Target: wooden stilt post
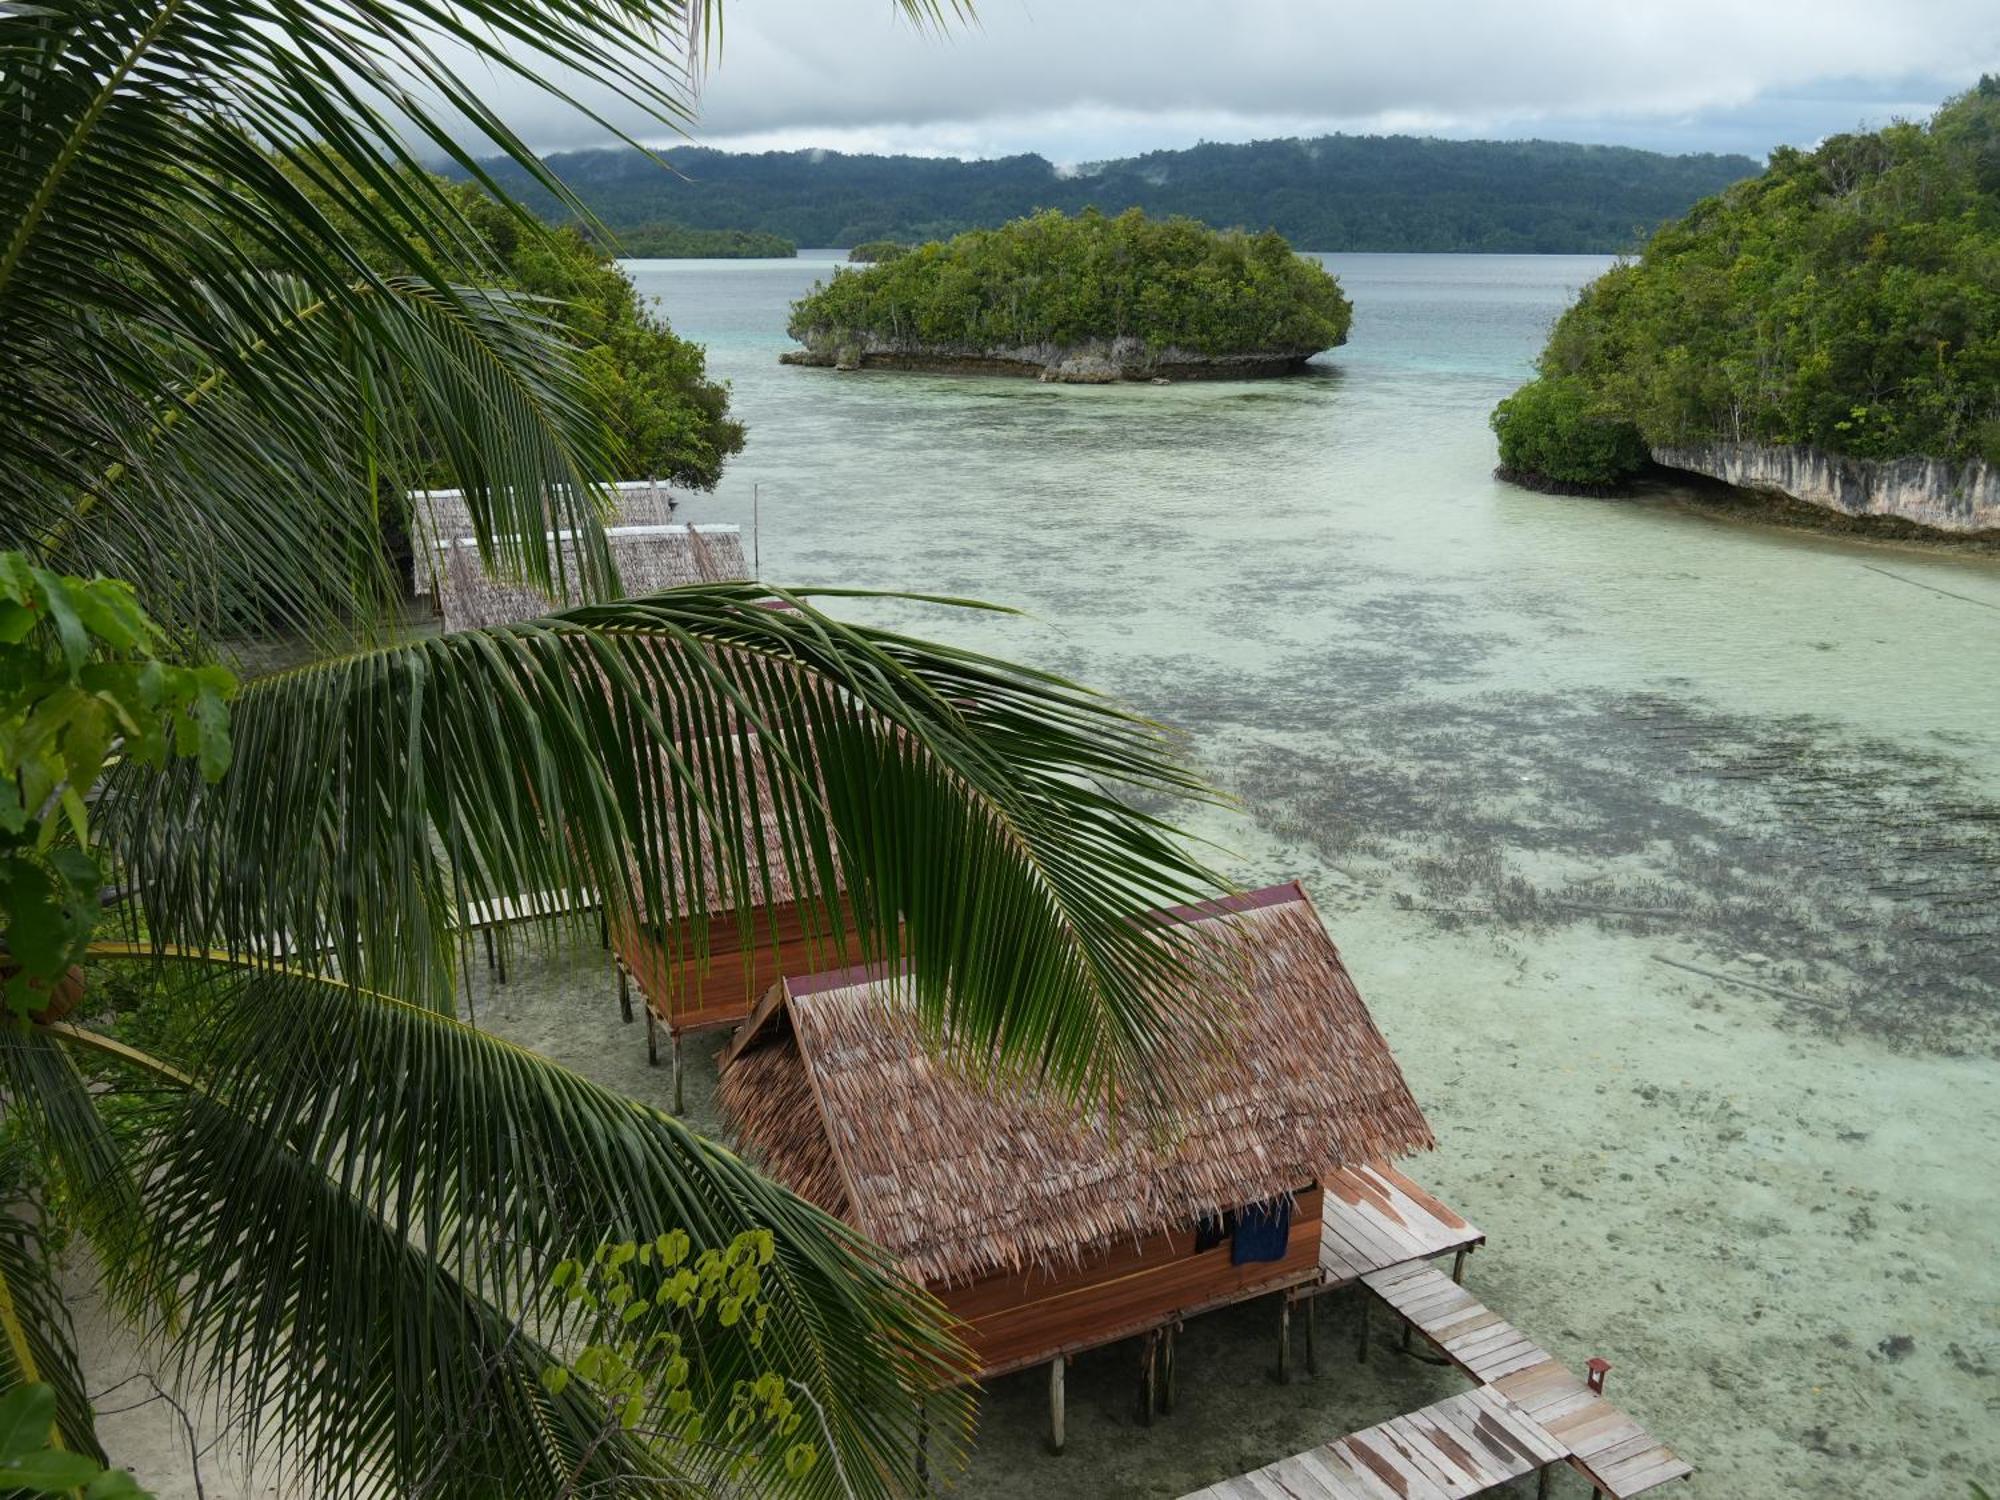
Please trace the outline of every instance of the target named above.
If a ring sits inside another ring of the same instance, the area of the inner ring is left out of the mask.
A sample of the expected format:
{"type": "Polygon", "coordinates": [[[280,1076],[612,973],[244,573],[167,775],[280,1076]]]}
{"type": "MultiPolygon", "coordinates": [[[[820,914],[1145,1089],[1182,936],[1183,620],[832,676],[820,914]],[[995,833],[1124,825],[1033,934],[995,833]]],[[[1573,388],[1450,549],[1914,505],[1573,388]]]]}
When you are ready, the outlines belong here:
{"type": "Polygon", "coordinates": [[[1159,1331],[1155,1330],[1142,1337],[1141,1346],[1138,1397],[1140,1425],[1152,1426],[1156,1397],[1157,1362],[1159,1331]]]}
{"type": "Polygon", "coordinates": [[[1176,1323],[1167,1326],[1163,1332],[1161,1351],[1161,1365],[1159,1387],[1159,1410],[1165,1414],[1171,1414],[1175,1406],[1177,1391],[1176,1363],[1177,1359],[1176,1342],[1180,1325],[1176,1323]]]}
{"type": "Polygon", "coordinates": [[[1059,1353],[1049,1363],[1050,1448],[1053,1453],[1059,1455],[1064,1452],[1066,1444],[1065,1415],[1065,1357],[1059,1353]]]}
{"type": "Polygon", "coordinates": [[[1318,1371],[1316,1340],[1316,1331],[1318,1298],[1315,1296],[1304,1299],[1305,1327],[1305,1364],[1308,1375],[1317,1375],[1318,1371]]]}
{"type": "Polygon", "coordinates": [[[682,1053],[682,1033],[677,1029],[672,1032],[673,1091],[674,1095],[673,1112],[677,1115],[685,1114],[684,1093],[684,1073],[682,1053]]]}
{"type": "Polygon", "coordinates": [[[1366,1362],[1368,1355],[1370,1299],[1371,1295],[1366,1288],[1358,1288],[1361,1294],[1359,1314],[1359,1331],[1356,1357],[1359,1362],[1366,1362]]]}
{"type": "Polygon", "coordinates": [[[1413,1345],[1414,1325],[1410,1319],[1404,1318],[1403,1322],[1400,1347],[1403,1353],[1407,1354],[1412,1352],[1413,1345]]]}
{"type": "Polygon", "coordinates": [[[1287,1293],[1280,1292],[1281,1310],[1278,1342],[1277,1379],[1280,1384],[1289,1383],[1291,1368],[1291,1328],[1292,1300],[1287,1293]]]}
{"type": "Polygon", "coordinates": [[[1546,1500],[1550,1493],[1551,1475],[1554,1465],[1543,1465],[1539,1472],[1537,1491],[1537,1500],[1546,1500]]]}
{"type": "Polygon", "coordinates": [[[503,937],[498,943],[496,963],[496,971],[497,982],[504,985],[508,982],[505,941],[503,937]]]}
{"type": "Polygon", "coordinates": [[[617,966],[620,1004],[623,1021],[628,1025],[633,1021],[631,998],[631,984],[629,972],[621,961],[617,966]]]}
{"type": "Polygon", "coordinates": [[[490,970],[497,967],[497,961],[493,928],[489,925],[482,929],[482,937],[488,964],[490,970]]]}
{"type": "Polygon", "coordinates": [[[1455,1254],[1452,1276],[1453,1282],[1462,1284],[1465,1267],[1470,1251],[1470,1247],[1461,1247],[1455,1254]]]}
{"type": "Polygon", "coordinates": [[[599,920],[600,944],[601,949],[609,949],[608,913],[604,907],[600,905],[599,920]]]}
{"type": "Polygon", "coordinates": [[[647,1048],[649,1065],[658,1067],[657,1024],[650,1005],[645,1007],[646,1013],[647,1048]]]}

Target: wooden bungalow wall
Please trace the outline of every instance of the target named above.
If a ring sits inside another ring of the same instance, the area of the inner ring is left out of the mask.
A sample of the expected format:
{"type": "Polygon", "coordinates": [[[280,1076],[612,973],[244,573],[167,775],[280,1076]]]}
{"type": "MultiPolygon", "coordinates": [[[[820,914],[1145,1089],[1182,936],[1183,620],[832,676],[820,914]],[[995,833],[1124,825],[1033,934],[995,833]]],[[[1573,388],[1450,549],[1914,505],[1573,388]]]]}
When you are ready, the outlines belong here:
{"type": "Polygon", "coordinates": [[[1322,1191],[1315,1185],[1297,1195],[1283,1259],[1233,1266],[1229,1240],[1197,1255],[1192,1229],[1149,1236],[1140,1246],[1122,1245],[1080,1267],[993,1276],[963,1286],[932,1290],[962,1325],[958,1332],[976,1354],[982,1380],[1153,1329],[1179,1315],[1200,1312],[1281,1287],[1303,1283],[1316,1274],[1320,1242],[1322,1191]]]}
{"type": "MultiPolygon", "coordinates": [[[[690,955],[675,959],[662,939],[635,924],[615,924],[611,936],[618,955],[635,978],[655,1016],[675,1031],[693,1031],[737,1024],[746,1018],[758,999],[782,977],[810,975],[858,962],[859,952],[851,922],[840,939],[823,931],[809,930],[806,910],[793,901],[758,910],[747,970],[736,917],[726,914],[711,919],[709,952],[704,960],[690,955]]],[[[811,911],[814,927],[823,925],[823,913],[811,911]]]]}

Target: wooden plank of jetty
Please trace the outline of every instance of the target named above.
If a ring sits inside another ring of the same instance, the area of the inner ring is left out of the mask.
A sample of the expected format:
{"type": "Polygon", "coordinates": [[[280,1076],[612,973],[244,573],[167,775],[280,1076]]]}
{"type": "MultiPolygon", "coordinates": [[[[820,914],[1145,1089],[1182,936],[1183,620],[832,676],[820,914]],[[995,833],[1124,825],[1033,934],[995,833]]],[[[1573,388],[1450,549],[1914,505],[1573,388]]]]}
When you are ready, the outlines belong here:
{"type": "Polygon", "coordinates": [[[1384,1268],[1426,1260],[1452,1251],[1464,1252],[1484,1243],[1485,1235],[1392,1166],[1379,1163],[1341,1168],[1326,1177],[1321,1226],[1320,1273],[1323,1288],[1345,1285],[1384,1268]]]}
{"type": "Polygon", "coordinates": [[[1186,1495],[1181,1500],[1460,1500],[1540,1472],[1545,1490],[1550,1467],[1567,1461],[1603,1494],[1622,1500],[1691,1474],[1693,1469],[1622,1410],[1448,1276],[1423,1262],[1386,1266],[1358,1278],[1478,1383],[1475,1389],[1186,1495]]]}
{"type": "MultiPolygon", "coordinates": [[[[1620,1500],[1692,1474],[1692,1468],[1627,1414],[1450,1278],[1429,1265],[1404,1265],[1370,1273],[1361,1280],[1462,1370],[1527,1417],[1595,1487],[1620,1500]]],[[[1504,1425],[1505,1413],[1496,1407],[1494,1419],[1504,1425]]]]}
{"type": "Polygon", "coordinates": [[[1396,1500],[1458,1500],[1487,1491],[1567,1457],[1563,1451],[1498,1392],[1482,1389],[1452,1397],[1254,1471],[1195,1491],[1182,1500],[1396,1500]]]}

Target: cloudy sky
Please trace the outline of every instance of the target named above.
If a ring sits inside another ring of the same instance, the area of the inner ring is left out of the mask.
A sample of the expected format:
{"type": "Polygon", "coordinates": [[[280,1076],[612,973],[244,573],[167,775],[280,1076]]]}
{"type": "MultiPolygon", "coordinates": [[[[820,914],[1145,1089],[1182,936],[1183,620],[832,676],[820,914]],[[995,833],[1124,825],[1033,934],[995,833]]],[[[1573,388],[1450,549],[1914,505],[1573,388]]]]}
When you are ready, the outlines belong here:
{"type": "MultiPolygon", "coordinates": [[[[1550,138],[1762,155],[1777,143],[1807,144],[1831,132],[1923,113],[2000,64],[2000,4],[1993,0],[1197,0],[979,0],[975,23],[927,34],[899,17],[891,0],[723,0],[724,35],[701,96],[697,139],[731,149],[829,148],[966,155],[1036,151],[1065,164],[1191,143],[1337,131],[1550,138]]],[[[546,150],[600,143],[602,132],[521,89],[497,82],[498,98],[527,139],[546,150]]],[[[669,137],[630,123],[657,145],[669,137]]]]}

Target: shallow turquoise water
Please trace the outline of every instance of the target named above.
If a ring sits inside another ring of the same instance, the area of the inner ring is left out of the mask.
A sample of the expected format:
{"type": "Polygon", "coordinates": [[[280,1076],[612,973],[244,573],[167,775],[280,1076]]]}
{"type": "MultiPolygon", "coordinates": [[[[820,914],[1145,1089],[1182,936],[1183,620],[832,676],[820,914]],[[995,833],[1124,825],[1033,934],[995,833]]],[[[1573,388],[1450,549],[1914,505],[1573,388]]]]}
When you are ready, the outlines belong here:
{"type": "MultiPolygon", "coordinates": [[[[779,367],[786,304],[828,269],[824,261],[635,263],[635,276],[733,384],[752,441],[699,518],[753,520],[765,577],[970,594],[1026,608],[1020,621],[884,606],[879,616],[1066,670],[1188,730],[1195,758],[1245,803],[1243,815],[1204,821],[1243,879],[1305,877],[1438,1129],[1441,1150],[1413,1168],[1492,1235],[1475,1277],[1490,1301],[1565,1357],[1609,1356],[1615,1391],[1702,1466],[1698,1495],[1966,1493],[1966,1478],[2000,1479],[2000,712],[2000,570],[1991,562],[1721,522],[1660,497],[1625,503],[1546,498],[1494,482],[1486,412],[1524,373],[1552,316],[1605,263],[1597,258],[1329,256],[1358,309],[1352,340],[1314,375],[1280,382],[1103,388],[779,367]]],[[[1106,1394],[1096,1448],[1087,1412],[1059,1466],[1033,1445],[1035,1392],[1002,1382],[967,1493],[1172,1494],[1375,1420],[1346,1382],[1257,1401],[1195,1378],[1173,1427],[1134,1434],[1106,1394]]]]}

